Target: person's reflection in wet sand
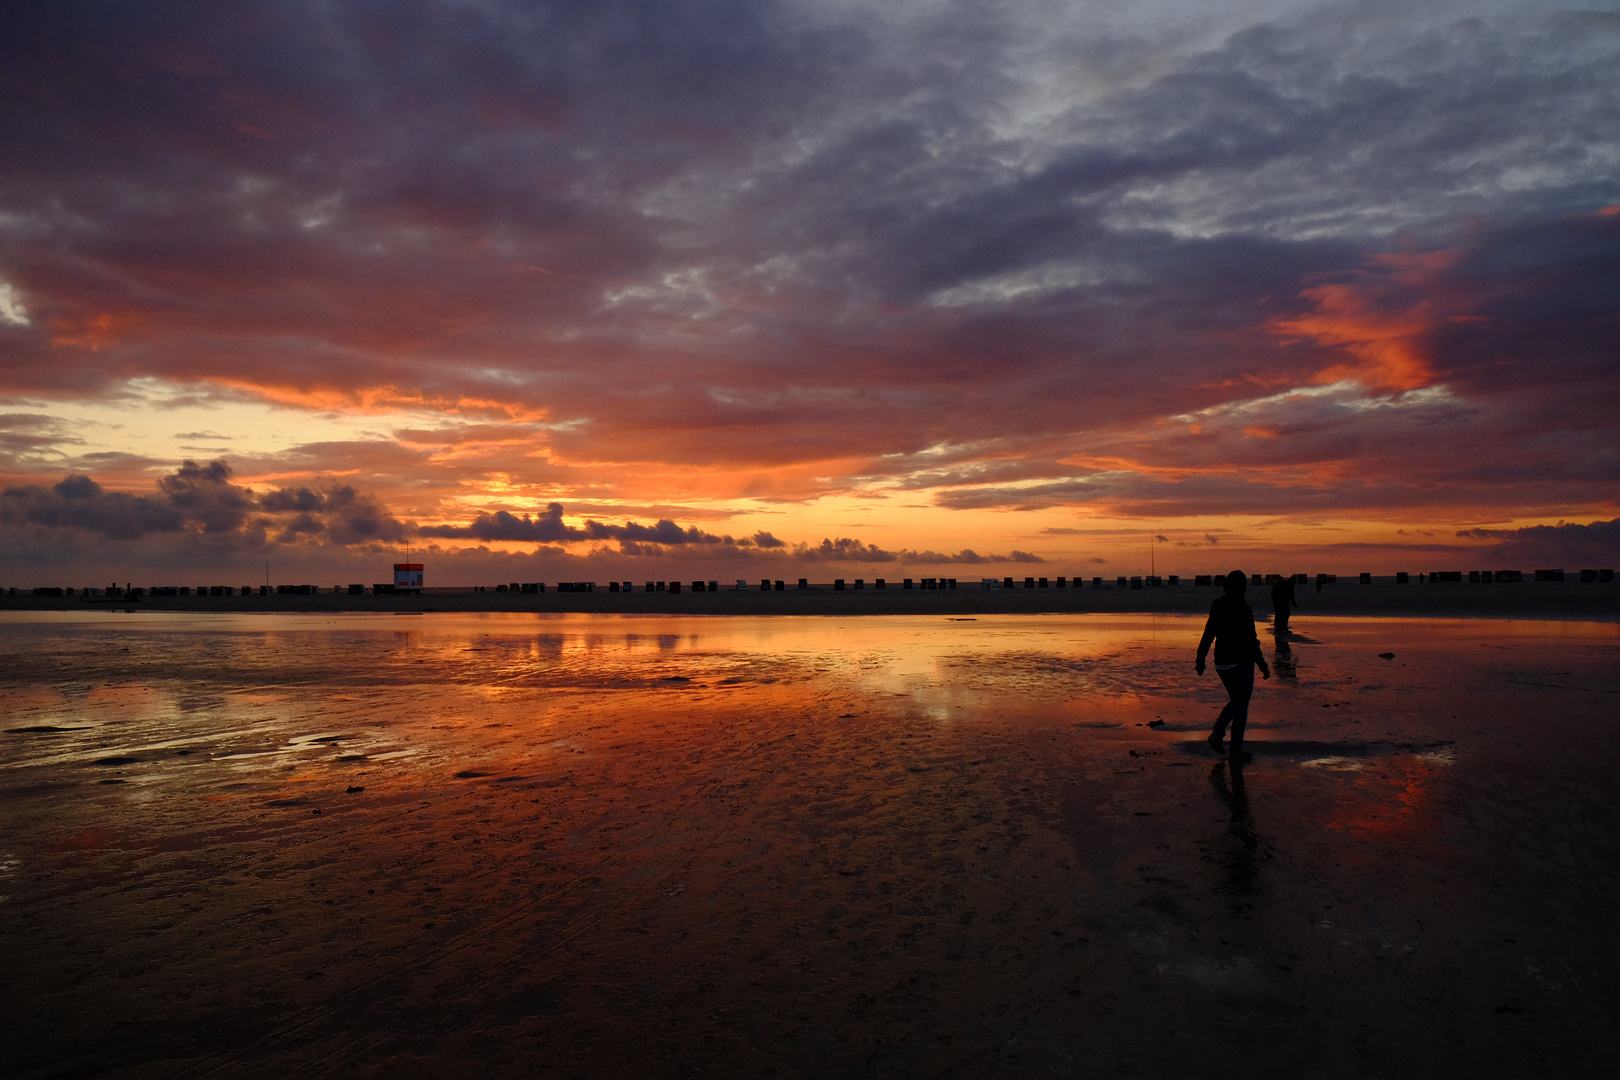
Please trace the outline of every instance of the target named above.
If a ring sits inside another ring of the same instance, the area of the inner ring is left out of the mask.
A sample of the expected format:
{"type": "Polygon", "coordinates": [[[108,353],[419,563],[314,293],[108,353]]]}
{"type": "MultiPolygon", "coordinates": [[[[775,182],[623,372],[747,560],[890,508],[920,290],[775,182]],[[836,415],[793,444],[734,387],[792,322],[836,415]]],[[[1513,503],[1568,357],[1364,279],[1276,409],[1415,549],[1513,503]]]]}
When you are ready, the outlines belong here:
{"type": "Polygon", "coordinates": [[[1210,782],[1218,798],[1229,812],[1228,835],[1233,842],[1228,844],[1224,865],[1226,879],[1220,890],[1242,898],[1250,897],[1257,891],[1261,856],[1259,839],[1255,831],[1244,783],[1242,762],[1238,761],[1219,761],[1212,768],[1210,782]]]}
{"type": "Polygon", "coordinates": [[[1278,677],[1283,680],[1295,680],[1297,676],[1296,662],[1289,643],[1285,640],[1279,638],[1276,643],[1274,653],[1274,664],[1278,677]]]}

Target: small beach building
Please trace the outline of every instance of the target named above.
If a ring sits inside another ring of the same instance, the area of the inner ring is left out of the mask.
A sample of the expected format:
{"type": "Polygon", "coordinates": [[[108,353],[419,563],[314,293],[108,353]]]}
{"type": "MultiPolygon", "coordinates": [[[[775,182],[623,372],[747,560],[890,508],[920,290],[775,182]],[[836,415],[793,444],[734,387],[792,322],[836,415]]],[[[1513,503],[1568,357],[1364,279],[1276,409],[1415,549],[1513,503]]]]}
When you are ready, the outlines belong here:
{"type": "Polygon", "coordinates": [[[396,593],[420,593],[423,586],[423,564],[417,563],[395,563],[394,568],[394,588],[396,593]]]}

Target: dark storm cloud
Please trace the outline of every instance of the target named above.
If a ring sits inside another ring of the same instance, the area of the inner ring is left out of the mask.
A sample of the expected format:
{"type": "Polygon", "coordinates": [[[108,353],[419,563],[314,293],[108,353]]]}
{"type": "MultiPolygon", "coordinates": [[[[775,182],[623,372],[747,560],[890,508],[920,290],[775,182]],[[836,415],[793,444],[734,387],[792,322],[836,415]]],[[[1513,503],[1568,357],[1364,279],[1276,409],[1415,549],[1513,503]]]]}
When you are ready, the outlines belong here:
{"type": "Polygon", "coordinates": [[[886,563],[899,561],[899,554],[884,550],[874,545],[849,538],[828,539],[815,546],[804,544],[796,545],[793,551],[794,556],[798,561],[845,563],[886,563]]]}
{"type": "Polygon", "coordinates": [[[505,510],[479,513],[467,526],[443,525],[421,527],[418,531],[423,537],[552,543],[613,540],[623,543],[664,548],[715,545],[731,548],[758,548],[764,550],[783,547],[784,542],[764,531],[740,539],[706,532],[694,526],[683,529],[671,520],[663,519],[650,526],[628,521],[620,525],[590,519],[580,526],[570,526],[564,520],[564,506],[554,502],[540,515],[515,515],[505,510]]]}
{"type": "Polygon", "coordinates": [[[432,538],[549,543],[615,541],[618,554],[630,557],[658,557],[686,551],[718,551],[733,559],[790,557],[795,562],[850,564],[897,563],[928,565],[1011,563],[1041,563],[1041,557],[1022,551],[982,555],[968,548],[956,554],[909,550],[892,551],[849,538],[825,539],[819,544],[790,544],[763,530],[743,539],[706,532],[694,526],[683,529],[667,518],[650,526],[631,522],[617,524],[588,520],[576,527],[565,523],[563,505],[552,502],[542,515],[516,515],[506,511],[480,514],[466,526],[444,525],[421,527],[417,535],[432,538]]]}
{"type": "Polygon", "coordinates": [[[911,565],[970,565],[1004,563],[1044,563],[1044,559],[1029,553],[1015,550],[1008,554],[981,555],[968,548],[955,554],[942,554],[937,552],[908,550],[889,551],[872,544],[849,538],[827,538],[818,545],[798,544],[793,547],[792,554],[796,561],[809,562],[855,564],[874,564],[895,563],[911,565]]]}
{"type": "Polygon", "coordinates": [[[257,505],[260,510],[270,513],[296,512],[299,516],[285,528],[284,539],[290,539],[300,534],[326,533],[333,541],[341,544],[364,543],[375,541],[396,542],[406,537],[406,529],[374,496],[356,491],[352,486],[334,484],[321,492],[305,487],[276,489],[258,498],[257,505]]]}
{"type": "Polygon", "coordinates": [[[447,538],[473,538],[485,541],[562,542],[587,539],[584,530],[567,525],[563,519],[564,510],[561,504],[550,503],[546,512],[536,517],[526,514],[518,516],[504,510],[491,513],[481,513],[467,526],[443,525],[422,527],[419,531],[421,536],[447,538]]]}
{"type": "Polygon", "coordinates": [[[230,483],[231,469],[222,461],[215,461],[202,466],[187,460],[176,473],[159,480],[158,485],[168,504],[184,515],[186,520],[198,522],[205,533],[227,533],[239,530],[255,503],[253,492],[230,483]]]}
{"type": "Polygon", "coordinates": [[[71,476],[50,488],[34,485],[7,488],[0,492],[0,522],[10,525],[24,523],[49,529],[76,528],[98,533],[109,539],[133,539],[152,532],[176,532],[185,527],[186,519],[183,513],[163,499],[105,491],[87,476],[71,476]]]}
{"type": "MultiPolygon", "coordinates": [[[[1526,4],[1306,4],[1252,26],[1235,16],[1203,38],[1074,5],[818,6],[745,1],[575,4],[288,3],[269,4],[23,4],[0,39],[0,275],[28,316],[0,323],[0,392],[93,396],[132,376],[211,381],[290,402],[404,404],[481,419],[464,434],[401,431],[397,468],[445,441],[521,436],[512,419],[556,421],[547,439],[570,460],[769,469],[843,460],[851,474],[773,494],[793,498],[873,484],[941,488],[945,507],[1104,505],[1119,512],[1200,513],[1395,503],[1552,505],[1590,502],[1616,474],[1615,381],[1603,361],[1616,329],[1616,203],[1620,20],[1609,10],[1549,12],[1526,4]],[[1452,397],[1380,409],[1338,395],[1209,418],[1197,434],[1154,429],[1162,419],[1306,385],[1340,365],[1373,396],[1444,383],[1452,397]],[[1368,319],[1405,320],[1410,357],[1365,359],[1368,319]],[[1373,259],[1401,247],[1456,255],[1423,272],[1373,259]],[[939,445],[972,447],[959,461],[926,454],[939,445]],[[1166,470],[1225,470],[1231,475],[1168,479],[1166,470]]],[[[466,527],[479,539],[575,539],[561,523],[492,514],[466,527]]],[[[625,522],[584,537],[669,547],[717,542],[712,534],[625,522]]],[[[218,531],[245,527],[223,502],[193,521],[218,531]]],[[[390,536],[384,516],[355,512],[350,534],[390,536]]]]}
{"type": "Polygon", "coordinates": [[[393,544],[404,540],[408,534],[407,526],[373,495],[359,492],[347,485],[333,485],[324,495],[319,505],[300,517],[317,514],[329,541],[342,545],[382,543],[393,544]]]}
{"type": "Polygon", "coordinates": [[[255,547],[265,544],[267,531],[278,531],[280,543],[288,543],[315,534],[339,546],[404,540],[405,527],[373,497],[336,484],[322,493],[305,488],[275,490],[261,497],[251,489],[232,483],[232,469],[222,460],[201,465],[188,460],[172,474],[158,479],[155,496],[107,490],[87,475],[71,475],[53,486],[31,485],[12,486],[0,491],[0,524],[44,537],[63,530],[95,533],[109,540],[132,541],[154,534],[193,533],[213,541],[218,550],[255,547]]]}
{"type": "Polygon", "coordinates": [[[138,541],[159,534],[180,534],[209,541],[211,556],[273,543],[290,546],[313,542],[341,549],[400,543],[410,537],[530,542],[545,546],[578,543],[617,542],[617,554],[627,557],[660,557],[682,550],[721,552],[735,558],[792,556],[812,561],[955,563],[1042,561],[1026,553],[980,556],[968,549],[955,556],[913,551],[889,552],[848,540],[824,541],[819,548],[789,544],[765,530],[740,538],[710,533],[695,526],[683,528],[667,518],[648,526],[631,521],[618,524],[591,519],[576,527],[566,523],[562,504],[552,502],[541,515],[516,515],[504,510],[480,513],[468,525],[409,526],[395,518],[375,497],[346,485],[277,488],[260,494],[232,482],[232,470],[224,460],[200,464],[188,460],[172,474],[158,479],[153,497],[107,490],[87,475],[70,475],[53,486],[29,485],[0,489],[0,525],[9,533],[3,539],[15,550],[82,546],[81,534],[95,534],[107,540],[138,541]]]}
{"type": "Polygon", "coordinates": [[[1506,530],[1476,528],[1457,532],[1458,538],[1495,541],[1490,546],[1475,550],[1506,566],[1525,562],[1562,567],[1568,564],[1579,564],[1587,568],[1614,568],[1620,561],[1620,519],[1581,524],[1561,522],[1551,526],[1545,525],[1506,530]]]}
{"type": "Polygon", "coordinates": [[[1008,563],[1029,564],[1044,564],[1047,560],[1037,555],[1015,549],[1004,555],[1000,554],[981,555],[969,548],[953,555],[946,555],[930,551],[910,553],[906,561],[923,565],[974,565],[1008,563]]]}
{"type": "Polygon", "coordinates": [[[650,527],[629,521],[620,526],[588,520],[583,530],[589,539],[607,539],[624,540],[634,543],[679,546],[691,544],[732,544],[737,543],[730,537],[707,533],[694,526],[683,530],[673,521],[661,520],[650,527]]]}

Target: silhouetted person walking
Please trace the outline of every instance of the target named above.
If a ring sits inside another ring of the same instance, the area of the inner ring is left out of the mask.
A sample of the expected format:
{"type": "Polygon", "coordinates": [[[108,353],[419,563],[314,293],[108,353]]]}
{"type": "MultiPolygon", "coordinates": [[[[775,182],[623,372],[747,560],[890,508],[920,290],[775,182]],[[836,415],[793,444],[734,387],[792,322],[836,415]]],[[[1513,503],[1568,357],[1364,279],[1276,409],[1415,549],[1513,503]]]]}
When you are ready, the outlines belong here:
{"type": "Polygon", "coordinates": [[[1244,599],[1248,577],[1235,569],[1224,578],[1225,594],[1214,601],[1198,649],[1195,667],[1198,674],[1204,674],[1206,657],[1213,641],[1216,672],[1229,695],[1229,701],[1222,710],[1207,741],[1217,754],[1222,753],[1222,739],[1229,726],[1231,730],[1230,758],[1234,761],[1248,760],[1250,756],[1241,748],[1254,681],[1254,670],[1257,665],[1264,678],[1270,679],[1270,670],[1260,648],[1252,610],[1244,599]]]}
{"type": "Polygon", "coordinates": [[[1279,638],[1285,637],[1289,632],[1289,620],[1292,607],[1297,606],[1297,601],[1294,589],[1294,580],[1292,575],[1279,575],[1278,580],[1271,585],[1270,596],[1274,611],[1273,633],[1279,638]]]}

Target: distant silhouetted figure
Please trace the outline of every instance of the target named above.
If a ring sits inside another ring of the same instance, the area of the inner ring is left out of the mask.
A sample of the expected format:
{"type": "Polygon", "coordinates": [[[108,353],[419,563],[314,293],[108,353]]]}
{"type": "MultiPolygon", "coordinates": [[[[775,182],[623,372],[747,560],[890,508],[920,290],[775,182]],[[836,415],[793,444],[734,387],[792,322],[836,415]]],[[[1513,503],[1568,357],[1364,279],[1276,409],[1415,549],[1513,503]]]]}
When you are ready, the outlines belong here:
{"type": "Polygon", "coordinates": [[[1229,701],[1222,710],[1207,741],[1217,754],[1222,753],[1222,740],[1227,728],[1231,728],[1230,758],[1235,761],[1247,760],[1250,756],[1241,748],[1254,681],[1254,668],[1258,666],[1264,678],[1270,679],[1270,670],[1260,648],[1252,610],[1244,599],[1248,577],[1235,569],[1224,578],[1225,594],[1214,601],[1198,648],[1195,669],[1201,676],[1205,670],[1205,659],[1213,641],[1216,672],[1229,695],[1229,701]]]}
{"type": "Polygon", "coordinates": [[[1294,581],[1292,575],[1279,575],[1278,580],[1271,585],[1270,595],[1274,611],[1273,633],[1280,637],[1287,635],[1289,631],[1288,624],[1292,607],[1297,605],[1294,587],[1294,581]]]}

